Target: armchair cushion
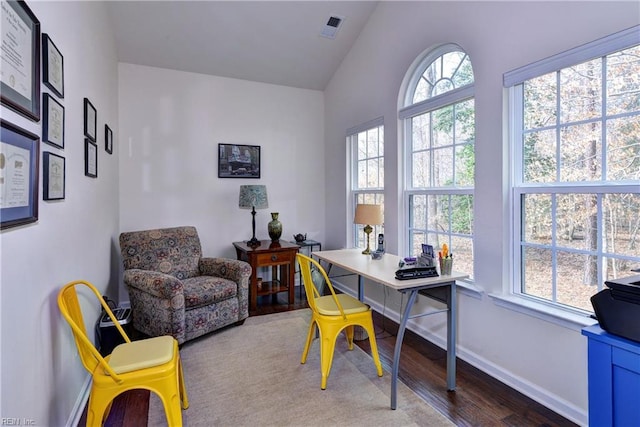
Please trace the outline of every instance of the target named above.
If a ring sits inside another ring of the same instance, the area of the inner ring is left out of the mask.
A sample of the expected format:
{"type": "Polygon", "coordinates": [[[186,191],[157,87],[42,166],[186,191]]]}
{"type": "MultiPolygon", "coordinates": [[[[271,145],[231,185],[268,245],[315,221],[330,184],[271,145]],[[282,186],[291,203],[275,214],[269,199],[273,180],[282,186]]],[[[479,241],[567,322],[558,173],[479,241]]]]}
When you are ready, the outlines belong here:
{"type": "Polygon", "coordinates": [[[133,311],[133,324],[136,329],[150,336],[172,335],[181,343],[228,325],[241,322],[248,316],[248,284],[252,269],[248,263],[231,259],[202,257],[199,237],[194,227],[176,227],[171,228],[129,232],[120,234],[120,245],[124,268],[123,278],[128,290],[133,311]]]}

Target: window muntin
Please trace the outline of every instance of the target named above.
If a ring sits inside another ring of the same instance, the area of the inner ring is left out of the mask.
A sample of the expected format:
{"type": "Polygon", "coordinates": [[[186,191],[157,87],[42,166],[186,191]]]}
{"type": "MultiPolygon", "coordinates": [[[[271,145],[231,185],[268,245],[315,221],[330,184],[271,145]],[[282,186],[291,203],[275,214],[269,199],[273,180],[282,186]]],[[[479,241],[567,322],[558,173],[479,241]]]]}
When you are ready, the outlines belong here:
{"type": "Polygon", "coordinates": [[[514,152],[521,153],[514,166],[514,203],[516,219],[514,237],[516,248],[514,292],[573,310],[591,312],[592,308],[589,298],[602,288],[604,281],[633,274],[630,270],[640,265],[640,45],[613,48],[595,59],[588,59],[540,76],[532,76],[512,87],[513,105],[514,152]]]}
{"type": "Polygon", "coordinates": [[[410,83],[405,96],[407,105],[403,106],[400,115],[405,120],[406,178],[407,251],[411,256],[421,253],[421,244],[426,243],[440,249],[445,242],[456,256],[456,269],[468,272],[473,276],[473,196],[475,161],[475,106],[473,96],[473,72],[469,58],[457,45],[445,45],[427,53],[409,78],[410,83]]]}
{"type": "MultiPolygon", "coordinates": [[[[355,214],[355,208],[357,204],[382,204],[384,212],[384,128],[380,118],[372,123],[363,125],[364,130],[356,130],[347,137],[347,143],[349,144],[352,156],[352,203],[348,221],[352,222],[355,214]]],[[[364,225],[353,224],[353,241],[355,247],[366,247],[365,235],[363,231],[364,225]]],[[[384,233],[384,225],[372,225],[373,229],[370,245],[375,248],[375,238],[379,233],[384,233]]]]}

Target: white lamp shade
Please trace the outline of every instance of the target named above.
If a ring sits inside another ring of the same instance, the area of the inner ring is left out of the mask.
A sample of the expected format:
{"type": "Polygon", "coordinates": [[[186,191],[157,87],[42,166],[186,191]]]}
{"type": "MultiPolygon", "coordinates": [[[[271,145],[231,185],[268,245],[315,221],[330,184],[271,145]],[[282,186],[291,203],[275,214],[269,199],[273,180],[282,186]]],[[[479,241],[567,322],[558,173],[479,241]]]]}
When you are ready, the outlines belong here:
{"type": "Polygon", "coordinates": [[[369,204],[358,204],[356,207],[354,222],[355,224],[372,225],[379,225],[383,224],[383,213],[381,205],[369,204]]]}

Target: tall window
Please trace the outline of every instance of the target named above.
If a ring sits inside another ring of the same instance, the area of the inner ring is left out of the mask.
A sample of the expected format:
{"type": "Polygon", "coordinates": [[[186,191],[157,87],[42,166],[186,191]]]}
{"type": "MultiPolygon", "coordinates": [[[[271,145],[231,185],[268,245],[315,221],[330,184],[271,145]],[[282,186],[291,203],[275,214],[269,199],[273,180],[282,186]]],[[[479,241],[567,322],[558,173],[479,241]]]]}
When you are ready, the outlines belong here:
{"type": "Polygon", "coordinates": [[[605,280],[632,275],[631,269],[640,267],[640,48],[636,29],[620,33],[505,74],[505,86],[510,87],[512,120],[513,172],[515,293],[580,312],[592,311],[590,297],[602,288],[605,280]]]}
{"type": "MultiPolygon", "coordinates": [[[[347,143],[350,148],[351,156],[351,207],[349,219],[352,223],[355,213],[355,205],[360,204],[376,204],[384,206],[384,130],[383,119],[379,118],[347,131],[347,143]]],[[[364,225],[353,224],[353,242],[356,247],[366,247],[365,235],[363,231],[364,225]]],[[[375,237],[380,233],[384,233],[384,225],[371,225],[374,229],[371,235],[375,237]]],[[[375,243],[372,237],[371,245],[375,249],[375,243]]]]}
{"type": "Polygon", "coordinates": [[[423,242],[429,244],[438,250],[446,243],[455,257],[456,269],[473,274],[473,207],[475,156],[474,144],[475,136],[474,78],[471,62],[467,54],[456,45],[448,44],[440,47],[426,54],[415,70],[410,70],[411,74],[405,95],[405,107],[400,110],[400,117],[404,123],[405,145],[405,207],[407,226],[407,251],[412,255],[420,254],[423,242]]]}

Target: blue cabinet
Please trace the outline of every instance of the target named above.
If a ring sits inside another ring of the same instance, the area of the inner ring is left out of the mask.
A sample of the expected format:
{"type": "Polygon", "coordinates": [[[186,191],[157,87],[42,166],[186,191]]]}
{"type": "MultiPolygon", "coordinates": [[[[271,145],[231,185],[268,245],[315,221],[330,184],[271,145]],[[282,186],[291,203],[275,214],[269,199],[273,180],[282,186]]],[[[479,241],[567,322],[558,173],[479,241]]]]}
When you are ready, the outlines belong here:
{"type": "MultiPolygon", "coordinates": [[[[589,425],[595,427],[617,426],[621,427],[632,426],[640,426],[640,343],[607,333],[596,324],[583,329],[582,334],[588,337],[588,384],[589,406],[589,425]]],[[[637,321],[635,318],[628,321],[637,321]]]]}

